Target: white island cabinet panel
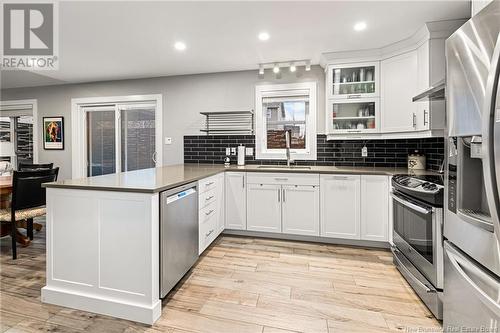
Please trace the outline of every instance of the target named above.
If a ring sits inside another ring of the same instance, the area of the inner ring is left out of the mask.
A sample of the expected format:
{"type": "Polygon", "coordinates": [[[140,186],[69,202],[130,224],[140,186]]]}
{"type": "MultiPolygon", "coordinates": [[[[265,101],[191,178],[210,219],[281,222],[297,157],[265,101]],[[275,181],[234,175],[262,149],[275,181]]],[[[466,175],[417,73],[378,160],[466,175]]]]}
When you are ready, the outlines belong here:
{"type": "Polygon", "coordinates": [[[282,211],[283,233],[292,234],[314,236],[319,236],[319,212],[320,208],[319,201],[319,186],[315,185],[283,185],[282,211]]]}
{"type": "Polygon", "coordinates": [[[388,241],[389,225],[389,177],[381,175],[361,175],[361,239],[365,240],[380,241],[388,241]]]}
{"type": "Polygon", "coordinates": [[[129,198],[113,198],[112,194],[109,198],[102,198],[102,204],[98,206],[99,220],[99,287],[113,291],[144,296],[148,293],[147,284],[143,284],[144,273],[148,268],[148,263],[140,258],[137,253],[146,253],[150,236],[150,226],[143,221],[150,219],[148,215],[143,209],[146,204],[143,197],[134,195],[129,198]]]}
{"type": "Polygon", "coordinates": [[[50,272],[54,280],[67,282],[85,287],[94,287],[96,280],[96,264],[99,256],[97,243],[98,223],[88,223],[88,218],[92,221],[97,221],[98,217],[97,200],[91,197],[87,197],[83,198],[66,193],[60,193],[56,192],[50,199],[56,203],[52,208],[47,217],[47,229],[51,231],[46,234],[51,241],[46,244],[52,248],[52,254],[46,261],[52,263],[50,272]],[[74,206],[74,200],[79,200],[79,204],[74,206]],[[70,216],[72,217],[69,221],[65,220],[70,216]],[[88,249],[82,252],[83,247],[88,249]],[[80,263],[75,266],[75,262],[80,263]]]}
{"type": "Polygon", "coordinates": [[[254,231],[268,232],[281,233],[281,185],[271,184],[248,184],[247,193],[247,230],[254,231]]]}
{"type": "Polygon", "coordinates": [[[321,236],[348,239],[360,239],[360,175],[320,175],[320,186],[321,196],[320,200],[321,212],[321,236]]]}
{"type": "Polygon", "coordinates": [[[247,225],[246,220],[246,205],[247,201],[246,196],[246,173],[242,172],[228,172],[225,177],[225,214],[226,228],[229,229],[246,230],[247,225]]]}
{"type": "Polygon", "coordinates": [[[142,193],[55,188],[47,188],[47,259],[46,286],[42,288],[41,300],[44,302],[112,316],[149,324],[155,323],[161,313],[161,302],[159,296],[159,193],[142,193]]]}

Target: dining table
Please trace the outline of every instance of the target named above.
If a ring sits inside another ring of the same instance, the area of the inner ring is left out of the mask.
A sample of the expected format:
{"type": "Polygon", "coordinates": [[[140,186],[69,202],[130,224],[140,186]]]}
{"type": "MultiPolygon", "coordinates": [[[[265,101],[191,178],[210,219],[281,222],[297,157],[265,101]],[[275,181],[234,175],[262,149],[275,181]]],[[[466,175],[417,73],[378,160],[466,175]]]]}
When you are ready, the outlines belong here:
{"type": "MultiPolygon", "coordinates": [[[[12,187],[12,183],[13,177],[10,175],[6,176],[0,176],[0,209],[11,209],[12,187]]],[[[27,220],[17,221],[15,226],[17,230],[16,231],[16,241],[22,246],[26,246],[30,244],[31,240],[24,234],[20,232],[17,228],[27,228],[27,220]]],[[[2,223],[0,226],[0,237],[6,236],[11,234],[12,223],[2,223]]],[[[43,225],[35,222],[33,226],[35,230],[40,231],[43,225]]]]}

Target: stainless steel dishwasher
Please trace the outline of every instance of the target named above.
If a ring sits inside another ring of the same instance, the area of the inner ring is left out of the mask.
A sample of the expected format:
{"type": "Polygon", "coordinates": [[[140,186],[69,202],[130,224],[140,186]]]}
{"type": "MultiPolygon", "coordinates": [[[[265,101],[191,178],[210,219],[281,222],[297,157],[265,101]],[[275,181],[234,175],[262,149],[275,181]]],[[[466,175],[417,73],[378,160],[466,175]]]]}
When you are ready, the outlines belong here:
{"type": "Polygon", "coordinates": [[[162,192],[160,198],[160,295],[162,299],[181,279],[189,270],[198,258],[198,244],[199,240],[198,231],[199,227],[198,218],[198,206],[197,183],[195,182],[162,192]]]}

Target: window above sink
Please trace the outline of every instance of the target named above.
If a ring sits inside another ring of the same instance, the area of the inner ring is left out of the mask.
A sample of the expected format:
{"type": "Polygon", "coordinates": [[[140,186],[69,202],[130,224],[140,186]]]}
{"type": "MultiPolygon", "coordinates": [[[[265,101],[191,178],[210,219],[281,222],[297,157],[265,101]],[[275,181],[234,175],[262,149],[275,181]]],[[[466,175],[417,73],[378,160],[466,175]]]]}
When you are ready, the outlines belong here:
{"type": "Polygon", "coordinates": [[[256,86],[256,110],[255,115],[256,159],[286,159],[286,149],[285,132],[291,132],[291,153],[293,159],[299,159],[312,160],[316,159],[316,82],[304,82],[304,83],[256,86]]]}

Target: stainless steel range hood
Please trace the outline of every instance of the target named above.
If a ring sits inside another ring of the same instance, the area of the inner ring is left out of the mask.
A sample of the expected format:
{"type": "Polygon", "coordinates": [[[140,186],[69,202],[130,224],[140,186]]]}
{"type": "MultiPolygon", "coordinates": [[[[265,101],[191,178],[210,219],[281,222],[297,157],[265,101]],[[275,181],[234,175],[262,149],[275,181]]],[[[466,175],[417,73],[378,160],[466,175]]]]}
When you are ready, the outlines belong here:
{"type": "Polygon", "coordinates": [[[444,100],[445,98],[445,80],[441,80],[423,92],[413,97],[412,100],[414,102],[422,101],[435,100],[444,100]]]}

